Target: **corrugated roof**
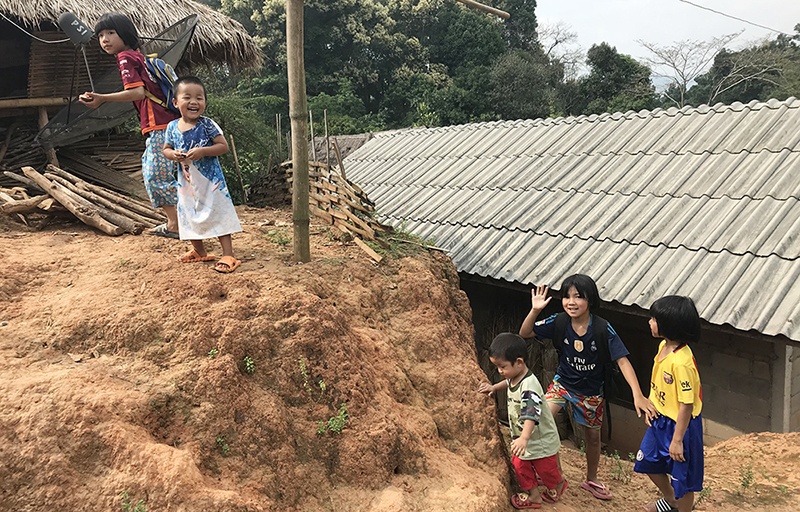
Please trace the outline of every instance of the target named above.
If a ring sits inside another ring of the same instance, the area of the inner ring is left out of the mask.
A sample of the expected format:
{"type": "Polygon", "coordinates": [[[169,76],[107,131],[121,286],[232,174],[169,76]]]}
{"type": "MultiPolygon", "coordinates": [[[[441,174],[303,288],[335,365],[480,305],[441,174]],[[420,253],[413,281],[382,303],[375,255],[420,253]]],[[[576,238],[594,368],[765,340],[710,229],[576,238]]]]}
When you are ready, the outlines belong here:
{"type": "Polygon", "coordinates": [[[703,318],[710,322],[800,340],[800,100],[793,98],[758,102],[551,119],[497,122],[378,134],[345,160],[348,176],[369,194],[386,221],[396,226],[406,221],[406,228],[448,250],[459,271],[526,284],[547,284],[557,287],[565,276],[578,272],[595,277],[603,300],[648,308],[654,299],[670,293],[693,297],[703,318]]]}

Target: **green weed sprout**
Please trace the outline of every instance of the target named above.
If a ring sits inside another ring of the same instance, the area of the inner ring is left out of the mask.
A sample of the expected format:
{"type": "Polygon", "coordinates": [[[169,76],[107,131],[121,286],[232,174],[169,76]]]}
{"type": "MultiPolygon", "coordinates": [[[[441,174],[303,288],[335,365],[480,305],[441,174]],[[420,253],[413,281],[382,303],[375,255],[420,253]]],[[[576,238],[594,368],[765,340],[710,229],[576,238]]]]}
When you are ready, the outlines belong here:
{"type": "Polygon", "coordinates": [[[321,434],[328,430],[337,434],[341,432],[348,420],[347,405],[344,401],[340,406],[340,407],[337,415],[328,419],[327,423],[322,421],[318,422],[318,429],[317,433],[321,434]]]}
{"type": "Polygon", "coordinates": [[[131,499],[127,490],[120,492],[121,501],[123,512],[146,512],[146,506],[144,500],[140,500],[136,503],[131,499]]]}
{"type": "Polygon", "coordinates": [[[218,355],[219,351],[218,349],[214,348],[209,351],[208,356],[209,359],[213,359],[218,355]]]}
{"type": "Polygon", "coordinates": [[[249,356],[245,356],[243,360],[244,364],[245,370],[248,374],[253,374],[255,370],[255,361],[249,356]]]}
{"type": "Polygon", "coordinates": [[[216,442],[218,447],[224,455],[228,454],[230,450],[229,446],[226,442],[223,437],[217,437],[216,442]]]}

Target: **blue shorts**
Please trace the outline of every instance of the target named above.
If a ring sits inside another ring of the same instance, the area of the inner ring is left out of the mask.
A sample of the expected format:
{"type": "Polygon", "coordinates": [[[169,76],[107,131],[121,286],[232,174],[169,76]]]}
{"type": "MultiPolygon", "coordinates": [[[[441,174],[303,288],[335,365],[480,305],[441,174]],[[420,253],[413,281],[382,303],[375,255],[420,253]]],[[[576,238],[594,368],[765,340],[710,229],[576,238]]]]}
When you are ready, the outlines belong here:
{"type": "Polygon", "coordinates": [[[691,420],[683,437],[684,456],[685,462],[677,462],[670,457],[669,450],[676,423],[668,417],[662,415],[654,420],[646,432],[636,457],[634,472],[648,474],[668,474],[677,500],[689,492],[698,492],[703,489],[704,469],[703,435],[701,414],[691,420]]]}

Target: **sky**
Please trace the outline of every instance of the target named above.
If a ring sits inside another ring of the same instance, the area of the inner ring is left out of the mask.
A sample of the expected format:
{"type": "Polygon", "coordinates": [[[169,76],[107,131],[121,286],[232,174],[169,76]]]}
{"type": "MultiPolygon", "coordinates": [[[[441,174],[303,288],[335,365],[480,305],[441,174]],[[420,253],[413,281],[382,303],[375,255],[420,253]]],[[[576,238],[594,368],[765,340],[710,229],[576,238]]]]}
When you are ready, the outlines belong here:
{"type": "MultiPolygon", "coordinates": [[[[536,12],[538,24],[552,24],[560,20],[578,35],[578,42],[585,52],[594,44],[605,41],[616,47],[619,52],[630,55],[637,59],[647,56],[648,52],[635,41],[638,39],[662,45],[684,40],[706,40],[744,30],[742,34],[732,45],[733,49],[738,49],[747,42],[761,39],[767,36],[774,39],[775,33],[695,7],[677,0],[537,0],[536,12]]],[[[794,35],[794,26],[800,22],[800,0],[691,0],[693,3],[794,35]]]]}

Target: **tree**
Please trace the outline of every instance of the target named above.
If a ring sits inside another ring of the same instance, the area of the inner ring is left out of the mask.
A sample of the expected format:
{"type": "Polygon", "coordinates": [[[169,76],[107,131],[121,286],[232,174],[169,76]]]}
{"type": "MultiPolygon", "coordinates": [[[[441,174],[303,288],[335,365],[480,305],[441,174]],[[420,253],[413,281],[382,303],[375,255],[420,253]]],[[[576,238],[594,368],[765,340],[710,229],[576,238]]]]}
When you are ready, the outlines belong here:
{"type": "Polygon", "coordinates": [[[748,102],[755,99],[765,101],[773,97],[782,99],[794,95],[800,95],[800,28],[800,23],[795,28],[795,36],[780,35],[774,40],[761,42],[734,52],[723,49],[716,56],[710,70],[696,79],[697,84],[689,90],[688,97],[690,103],[695,105],[703,103],[712,104],[717,102],[730,103],[737,101],[748,102]]]}
{"type": "Polygon", "coordinates": [[[586,58],[583,50],[578,44],[577,33],[573,32],[568,25],[560,21],[553,24],[543,24],[539,26],[538,33],[538,37],[539,43],[546,57],[561,64],[564,68],[564,75],[566,80],[574,80],[578,78],[586,58]]]}
{"type": "Polygon", "coordinates": [[[562,77],[540,50],[538,53],[516,50],[501,57],[492,69],[490,98],[496,112],[504,119],[531,119],[549,117],[557,107],[556,87],[562,77]]]}
{"type": "MultiPolygon", "coordinates": [[[[421,46],[397,30],[386,6],[378,0],[305,0],[304,5],[307,86],[309,95],[316,95],[323,92],[330,95],[336,94],[342,78],[350,82],[356,95],[362,100],[368,111],[375,112],[385,91],[390,84],[393,71],[403,65],[417,68],[425,65],[421,46]]],[[[249,20],[266,56],[266,70],[275,74],[285,72],[285,0],[222,0],[223,9],[228,13],[249,14],[249,20]]]]}
{"type": "Polygon", "coordinates": [[[593,45],[587,53],[587,63],[590,68],[589,74],[579,80],[580,91],[585,103],[582,114],[595,114],[605,112],[649,109],[655,106],[655,91],[650,79],[651,70],[628,55],[619,54],[615,48],[604,42],[598,45],[593,45]]]}
{"type": "Polygon", "coordinates": [[[664,46],[640,40],[636,41],[649,51],[651,56],[643,60],[654,70],[662,70],[655,75],[671,80],[670,85],[663,94],[671,102],[680,109],[686,104],[686,93],[697,78],[707,70],[714,60],[717,54],[741,34],[741,31],[705,41],[683,40],[664,46]]]}

